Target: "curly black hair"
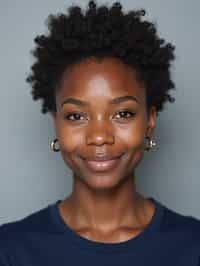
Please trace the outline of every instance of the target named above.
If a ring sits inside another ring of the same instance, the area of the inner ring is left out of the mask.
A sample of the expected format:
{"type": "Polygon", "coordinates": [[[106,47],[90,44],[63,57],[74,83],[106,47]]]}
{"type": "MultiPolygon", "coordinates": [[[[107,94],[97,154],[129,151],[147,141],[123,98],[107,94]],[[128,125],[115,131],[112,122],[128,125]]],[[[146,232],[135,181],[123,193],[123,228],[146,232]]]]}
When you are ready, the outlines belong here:
{"type": "Polygon", "coordinates": [[[63,73],[66,68],[72,64],[77,63],[83,58],[92,57],[101,59],[105,57],[111,57],[120,58],[122,62],[132,67],[136,72],[140,80],[144,83],[147,97],[147,109],[152,106],[156,107],[157,113],[163,110],[163,106],[166,101],[172,102],[176,101],[168,92],[176,87],[171,79],[170,69],[171,61],[175,59],[174,51],[175,47],[158,36],[155,24],[147,21],[142,18],[146,13],[145,9],[132,10],[126,13],[123,12],[120,2],[115,2],[109,7],[105,5],[98,6],[94,1],[89,1],[88,5],[84,13],[79,6],[73,5],[69,7],[66,14],[49,15],[47,22],[48,32],[46,35],[39,35],[34,39],[36,46],[32,52],[33,55],[36,60],[31,67],[31,71],[26,80],[32,85],[32,96],[34,100],[43,99],[41,113],[56,112],[55,92],[63,73]]]}

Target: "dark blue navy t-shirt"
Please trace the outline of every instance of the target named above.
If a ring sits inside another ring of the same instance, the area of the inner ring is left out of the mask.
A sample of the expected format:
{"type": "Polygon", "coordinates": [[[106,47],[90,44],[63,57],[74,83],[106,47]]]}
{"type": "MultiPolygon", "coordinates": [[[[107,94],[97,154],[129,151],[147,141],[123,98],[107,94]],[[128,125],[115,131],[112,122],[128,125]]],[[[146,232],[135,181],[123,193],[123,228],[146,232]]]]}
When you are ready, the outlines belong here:
{"type": "Polygon", "coordinates": [[[153,198],[148,198],[155,203],[156,207],[154,214],[148,226],[138,235],[126,241],[115,243],[106,243],[90,240],[81,236],[64,223],[58,209],[58,204],[61,200],[25,217],[23,219],[13,222],[4,224],[0,226],[0,266],[78,266],[150,266],[200,266],[200,220],[191,216],[182,215],[170,209],[153,198]]]}

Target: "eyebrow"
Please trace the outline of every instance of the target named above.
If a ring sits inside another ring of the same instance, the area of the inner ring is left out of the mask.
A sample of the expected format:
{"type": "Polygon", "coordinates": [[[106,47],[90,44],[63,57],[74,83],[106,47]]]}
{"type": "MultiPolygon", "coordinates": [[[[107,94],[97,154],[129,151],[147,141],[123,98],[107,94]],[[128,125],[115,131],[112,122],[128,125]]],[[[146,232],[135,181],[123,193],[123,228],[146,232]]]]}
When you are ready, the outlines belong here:
{"type": "MultiPolygon", "coordinates": [[[[125,96],[121,96],[113,99],[108,102],[111,104],[115,104],[113,105],[117,104],[127,101],[131,100],[137,102],[139,104],[141,104],[141,101],[136,97],[131,95],[127,95],[125,96]]],[[[89,102],[80,100],[79,99],[71,98],[72,97],[68,98],[62,102],[61,106],[63,106],[65,104],[72,104],[80,106],[89,106],[90,104],[89,102]]]]}

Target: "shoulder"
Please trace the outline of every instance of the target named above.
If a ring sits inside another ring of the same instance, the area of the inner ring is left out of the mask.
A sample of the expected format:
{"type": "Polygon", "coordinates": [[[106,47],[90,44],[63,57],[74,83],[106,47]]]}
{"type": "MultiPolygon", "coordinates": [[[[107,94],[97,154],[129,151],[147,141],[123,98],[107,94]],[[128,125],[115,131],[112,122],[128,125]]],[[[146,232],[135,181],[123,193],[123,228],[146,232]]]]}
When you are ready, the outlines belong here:
{"type": "Polygon", "coordinates": [[[3,224],[0,227],[0,232],[1,240],[4,236],[8,237],[12,237],[13,235],[25,233],[35,231],[43,231],[44,224],[43,222],[47,220],[49,215],[48,211],[48,207],[46,207],[44,208],[39,210],[24,217],[24,218],[17,220],[16,221],[3,224]]]}
{"type": "Polygon", "coordinates": [[[175,239],[182,241],[188,241],[188,243],[198,245],[199,248],[200,246],[200,219],[190,215],[186,215],[182,214],[179,212],[171,209],[165,206],[164,207],[163,215],[162,217],[162,221],[160,225],[160,230],[165,236],[172,237],[175,239]]]}
{"type": "Polygon", "coordinates": [[[165,206],[164,205],[163,222],[163,227],[168,230],[174,230],[183,231],[181,230],[188,231],[199,231],[200,227],[200,219],[199,219],[195,217],[194,216],[181,214],[180,212],[173,210],[165,206]]]}
{"type": "Polygon", "coordinates": [[[18,245],[22,243],[25,243],[27,239],[34,235],[34,236],[39,235],[39,236],[48,234],[52,232],[53,232],[54,228],[50,215],[50,206],[48,206],[28,215],[21,219],[11,222],[5,223],[1,225],[0,226],[0,252],[5,249],[14,246],[18,245]]]}

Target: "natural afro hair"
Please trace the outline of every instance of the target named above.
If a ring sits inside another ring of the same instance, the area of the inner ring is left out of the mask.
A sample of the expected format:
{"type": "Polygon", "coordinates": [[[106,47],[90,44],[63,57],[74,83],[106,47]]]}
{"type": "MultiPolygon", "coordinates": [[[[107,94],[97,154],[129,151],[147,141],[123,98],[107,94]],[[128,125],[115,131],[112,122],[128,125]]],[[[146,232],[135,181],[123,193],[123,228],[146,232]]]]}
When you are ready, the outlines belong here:
{"type": "Polygon", "coordinates": [[[32,95],[34,100],[43,99],[41,113],[56,112],[55,92],[59,82],[65,69],[72,64],[77,63],[83,58],[92,57],[98,58],[111,57],[119,58],[124,63],[133,68],[145,86],[147,98],[147,108],[155,105],[158,116],[158,112],[163,110],[163,104],[168,101],[173,103],[175,99],[169,95],[169,90],[174,89],[175,87],[170,74],[170,62],[175,59],[174,52],[174,46],[170,43],[166,43],[164,39],[159,38],[156,27],[153,23],[147,21],[142,18],[145,14],[145,9],[134,10],[124,13],[120,2],[115,2],[109,7],[105,5],[98,6],[94,1],[90,1],[84,13],[79,6],[72,5],[68,9],[68,13],[64,14],[50,15],[47,20],[48,32],[46,35],[39,35],[34,39],[36,46],[32,52],[35,60],[27,80],[32,85],[32,95]]]}

